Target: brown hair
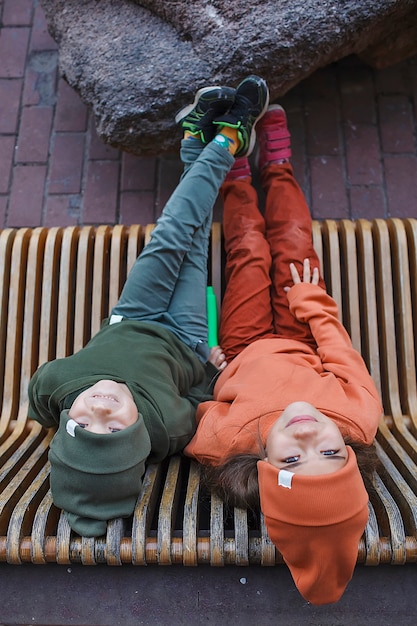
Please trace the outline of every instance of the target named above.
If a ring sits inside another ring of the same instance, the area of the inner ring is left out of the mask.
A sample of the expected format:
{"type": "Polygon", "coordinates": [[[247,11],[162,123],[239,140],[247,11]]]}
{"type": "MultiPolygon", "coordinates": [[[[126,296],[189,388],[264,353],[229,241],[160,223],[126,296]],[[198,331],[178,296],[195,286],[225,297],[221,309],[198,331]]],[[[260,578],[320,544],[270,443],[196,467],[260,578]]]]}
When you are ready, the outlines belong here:
{"type": "MultiPolygon", "coordinates": [[[[262,448],[258,454],[241,454],[229,457],[224,463],[218,466],[205,466],[203,474],[204,483],[208,489],[212,490],[223,500],[227,507],[240,507],[256,511],[260,510],[260,503],[257,466],[257,462],[267,455],[262,448]]],[[[370,446],[352,440],[345,436],[345,444],[351,446],[356,455],[359,469],[366,488],[370,495],[374,492],[373,481],[374,472],[381,466],[374,443],[370,446]]]]}

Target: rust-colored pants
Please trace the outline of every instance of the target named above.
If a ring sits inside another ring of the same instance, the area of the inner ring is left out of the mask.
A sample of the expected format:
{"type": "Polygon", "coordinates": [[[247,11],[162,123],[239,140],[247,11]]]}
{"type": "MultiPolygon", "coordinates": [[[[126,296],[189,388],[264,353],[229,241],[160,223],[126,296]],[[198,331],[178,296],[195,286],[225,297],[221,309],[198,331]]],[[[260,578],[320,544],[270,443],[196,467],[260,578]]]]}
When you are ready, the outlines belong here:
{"type": "MultiPolygon", "coordinates": [[[[316,346],[308,325],[298,321],[289,310],[287,296],[283,288],[293,284],[288,263],[294,262],[301,276],[303,259],[310,258],[311,269],[320,265],[312,243],[312,225],[310,213],[303,194],[293,175],[292,166],[288,164],[273,164],[263,171],[262,184],[266,194],[265,211],[264,217],[259,211],[257,193],[251,184],[251,178],[225,182],[221,189],[224,206],[223,224],[226,252],[226,288],[222,304],[220,331],[220,343],[229,362],[249,344],[259,339],[279,336],[296,339],[316,346]]],[[[324,280],[320,277],[320,285],[325,288],[324,280]]]]}

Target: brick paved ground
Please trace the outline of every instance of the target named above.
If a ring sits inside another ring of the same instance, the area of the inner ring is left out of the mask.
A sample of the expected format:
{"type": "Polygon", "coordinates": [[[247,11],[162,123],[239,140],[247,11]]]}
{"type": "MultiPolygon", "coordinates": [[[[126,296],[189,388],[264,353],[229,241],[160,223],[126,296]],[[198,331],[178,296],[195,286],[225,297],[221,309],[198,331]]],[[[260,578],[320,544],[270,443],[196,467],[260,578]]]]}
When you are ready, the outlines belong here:
{"type": "MultiPolygon", "coordinates": [[[[47,32],[43,13],[38,0],[0,0],[0,227],[113,223],[148,223],[154,221],[178,179],[182,167],[176,154],[152,158],[129,155],[104,144],[96,136],[92,114],[78,96],[57,74],[57,46],[47,32]]],[[[305,192],[315,218],[417,216],[417,57],[385,70],[374,70],[355,58],[351,57],[316,72],[286,95],[280,102],[286,107],[293,139],[293,161],[296,174],[305,192]]],[[[221,208],[218,202],[214,219],[221,219],[221,208]]]]}
{"type": "MultiPolygon", "coordinates": [[[[122,153],[98,141],[90,111],[57,74],[57,47],[47,33],[44,17],[38,0],[0,0],[0,228],[7,227],[101,223],[148,223],[154,221],[178,179],[181,167],[177,155],[141,158],[122,153]]],[[[417,154],[416,149],[417,57],[389,69],[376,71],[351,57],[317,72],[281,100],[287,110],[293,138],[294,167],[316,218],[417,216],[417,154]]],[[[87,623],[92,611],[101,624],[136,624],[145,611],[146,623],[162,623],[161,588],[172,595],[169,623],[184,623],[182,617],[196,614],[196,588],[204,591],[198,610],[202,623],[216,623],[228,605],[227,621],[244,625],[254,621],[255,600],[238,581],[243,572],[204,571],[206,578],[200,573],[167,569],[143,573],[124,566],[114,575],[111,568],[96,568],[93,578],[84,566],[43,570],[41,576],[31,566],[15,568],[2,563],[5,570],[1,578],[3,595],[0,619],[15,623],[39,622],[52,624],[87,623]]],[[[291,623],[339,623],[345,613],[351,625],[372,624],[416,624],[414,596],[416,570],[412,565],[399,568],[358,568],[342,607],[309,608],[290,600],[294,590],[287,571],[278,567],[273,580],[278,589],[268,593],[272,572],[249,572],[248,577],[253,589],[265,589],[262,611],[255,616],[257,623],[276,623],[277,615],[285,620],[285,608],[291,623]],[[282,603],[275,605],[280,592],[282,603]]],[[[217,205],[215,219],[221,219],[221,207],[217,205]]]]}

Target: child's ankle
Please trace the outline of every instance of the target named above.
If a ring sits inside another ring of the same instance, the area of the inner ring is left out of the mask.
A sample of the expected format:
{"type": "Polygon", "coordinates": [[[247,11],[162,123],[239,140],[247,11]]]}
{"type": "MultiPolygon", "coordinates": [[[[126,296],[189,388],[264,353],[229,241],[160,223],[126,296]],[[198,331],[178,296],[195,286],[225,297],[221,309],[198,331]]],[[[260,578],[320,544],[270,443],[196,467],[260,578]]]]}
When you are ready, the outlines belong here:
{"type": "Polygon", "coordinates": [[[199,135],[191,133],[191,132],[187,130],[185,131],[184,132],[183,138],[184,140],[193,139],[198,139],[200,138],[199,135]]]}
{"type": "Polygon", "coordinates": [[[215,137],[213,141],[226,149],[234,156],[239,147],[239,142],[237,129],[223,126],[220,131],[215,137]]]}

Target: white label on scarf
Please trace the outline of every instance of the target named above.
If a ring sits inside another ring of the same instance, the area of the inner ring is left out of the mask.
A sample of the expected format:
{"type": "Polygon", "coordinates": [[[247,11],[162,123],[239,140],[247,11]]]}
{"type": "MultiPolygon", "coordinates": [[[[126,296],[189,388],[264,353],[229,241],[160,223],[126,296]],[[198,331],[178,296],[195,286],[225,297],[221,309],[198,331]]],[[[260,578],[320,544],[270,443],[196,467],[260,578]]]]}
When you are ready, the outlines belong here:
{"type": "Polygon", "coordinates": [[[287,470],[280,470],[278,474],[278,485],[286,488],[291,489],[292,477],[293,479],[294,473],[287,470]]]}
{"type": "Polygon", "coordinates": [[[112,314],[110,318],[109,325],[121,322],[123,320],[123,316],[119,315],[112,314]]]}

